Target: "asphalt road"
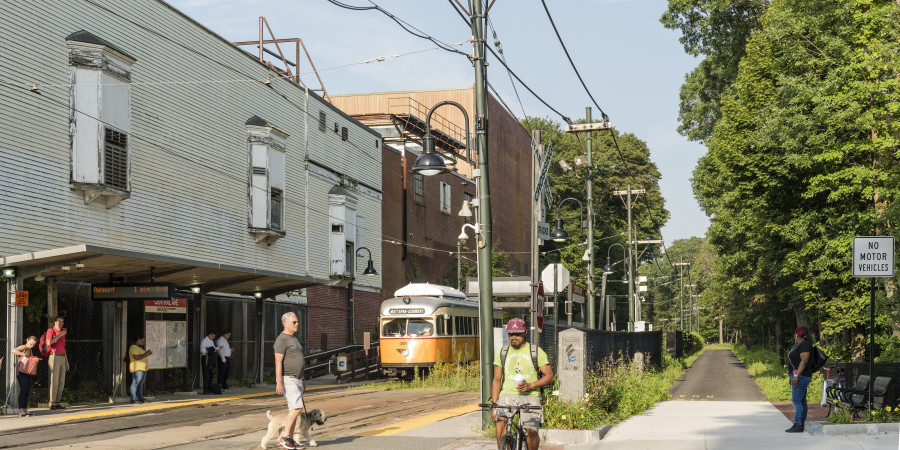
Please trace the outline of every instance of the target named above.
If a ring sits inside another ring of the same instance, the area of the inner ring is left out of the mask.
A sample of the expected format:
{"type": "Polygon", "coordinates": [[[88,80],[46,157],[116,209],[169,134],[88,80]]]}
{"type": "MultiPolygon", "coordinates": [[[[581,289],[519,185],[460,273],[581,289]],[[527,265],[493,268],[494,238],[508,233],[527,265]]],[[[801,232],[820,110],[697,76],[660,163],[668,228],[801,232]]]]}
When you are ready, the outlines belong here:
{"type": "Polygon", "coordinates": [[[674,401],[765,401],[763,394],[750,375],[743,363],[728,349],[710,349],[702,353],[669,391],[674,401]]]}

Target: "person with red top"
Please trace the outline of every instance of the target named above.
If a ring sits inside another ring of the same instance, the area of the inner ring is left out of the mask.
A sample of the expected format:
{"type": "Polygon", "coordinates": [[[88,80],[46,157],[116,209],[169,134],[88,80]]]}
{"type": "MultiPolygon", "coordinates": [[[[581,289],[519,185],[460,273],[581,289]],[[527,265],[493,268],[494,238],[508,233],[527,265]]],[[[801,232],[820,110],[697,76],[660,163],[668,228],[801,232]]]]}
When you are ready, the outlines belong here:
{"type": "Polygon", "coordinates": [[[62,316],[57,316],[53,327],[49,328],[46,333],[46,339],[50,348],[50,353],[48,364],[50,371],[49,406],[50,410],[66,408],[61,403],[62,396],[65,380],[65,375],[69,368],[65,346],[65,337],[68,331],[63,327],[64,319],[62,316]]]}

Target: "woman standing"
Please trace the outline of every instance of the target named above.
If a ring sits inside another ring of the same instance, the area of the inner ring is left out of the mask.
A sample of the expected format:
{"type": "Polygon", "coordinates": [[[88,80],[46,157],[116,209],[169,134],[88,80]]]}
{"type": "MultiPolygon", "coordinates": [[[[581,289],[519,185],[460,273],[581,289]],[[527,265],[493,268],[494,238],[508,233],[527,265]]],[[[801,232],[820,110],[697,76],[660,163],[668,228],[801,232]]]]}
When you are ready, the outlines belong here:
{"type": "MultiPolygon", "coordinates": [[[[28,399],[34,375],[23,373],[16,370],[16,377],[19,387],[18,404],[20,417],[32,416],[33,414],[28,411],[28,399]]],[[[33,357],[32,350],[38,339],[34,336],[30,336],[26,339],[26,343],[12,350],[12,354],[22,357],[33,357]]]]}
{"type": "Polygon", "coordinates": [[[141,403],[145,403],[144,394],[144,384],[149,364],[146,358],[152,354],[152,350],[144,351],[145,341],[145,337],[141,336],[136,339],[134,344],[129,349],[129,358],[130,356],[129,370],[132,375],[132,382],[130,390],[131,398],[130,403],[134,404],[138,399],[141,403]]]}
{"type": "Polygon", "coordinates": [[[809,362],[813,349],[812,345],[809,340],[809,333],[807,327],[799,326],[795,331],[795,345],[788,354],[789,379],[791,388],[791,400],[794,407],[794,425],[785,431],[790,433],[803,432],[808,410],[807,399],[807,388],[812,379],[812,371],[809,366],[809,362]]]}

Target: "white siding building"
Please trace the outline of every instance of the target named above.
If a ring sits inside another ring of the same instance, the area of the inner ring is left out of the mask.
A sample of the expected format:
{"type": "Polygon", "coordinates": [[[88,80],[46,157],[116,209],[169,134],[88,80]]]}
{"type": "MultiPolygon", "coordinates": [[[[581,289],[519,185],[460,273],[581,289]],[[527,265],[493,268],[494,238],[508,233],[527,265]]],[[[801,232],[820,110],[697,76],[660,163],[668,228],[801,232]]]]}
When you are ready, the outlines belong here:
{"type": "MultiPolygon", "coordinates": [[[[224,326],[206,323],[206,296],[221,293],[250,302],[249,316],[228,319],[232,326],[255,321],[247,330],[254,378],[264,372],[265,335],[278,325],[276,317],[265,317],[265,299],[315,286],[345,286],[353,277],[357,250],[366,244],[377,270],[381,272],[381,136],[160,0],[125,2],[59,0],[52,4],[28,0],[0,3],[0,35],[4,36],[0,58],[0,266],[17,268],[6,289],[10,300],[30,276],[46,282],[49,288],[46,315],[75,312],[60,305],[57,279],[97,283],[171,282],[179,291],[197,290],[188,319],[194,340],[202,330],[224,326]]],[[[98,305],[94,315],[105,317],[96,340],[113,342],[103,352],[118,356],[125,339],[136,334],[125,325],[142,303],[118,301],[98,305]]],[[[23,338],[23,307],[5,306],[4,348],[18,345],[23,338]]],[[[121,356],[104,363],[104,380],[115,383],[121,372],[121,356]]],[[[381,275],[357,279],[358,288],[378,293],[381,275]]],[[[14,364],[6,364],[6,386],[11,386],[14,364]]],[[[89,334],[67,320],[73,336],[89,334]]],[[[311,291],[304,291],[311,305],[315,300],[311,291]]]]}

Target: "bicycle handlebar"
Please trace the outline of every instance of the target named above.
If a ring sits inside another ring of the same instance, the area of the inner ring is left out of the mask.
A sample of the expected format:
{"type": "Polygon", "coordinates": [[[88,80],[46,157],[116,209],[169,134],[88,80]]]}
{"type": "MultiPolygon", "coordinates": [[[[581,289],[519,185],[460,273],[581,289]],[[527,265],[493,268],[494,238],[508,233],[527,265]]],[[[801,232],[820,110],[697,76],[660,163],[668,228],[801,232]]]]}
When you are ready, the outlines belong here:
{"type": "Polygon", "coordinates": [[[528,412],[533,411],[538,411],[543,409],[543,406],[539,405],[529,405],[507,406],[500,405],[493,403],[479,403],[478,406],[483,409],[504,409],[511,412],[514,410],[519,410],[528,412]]]}

